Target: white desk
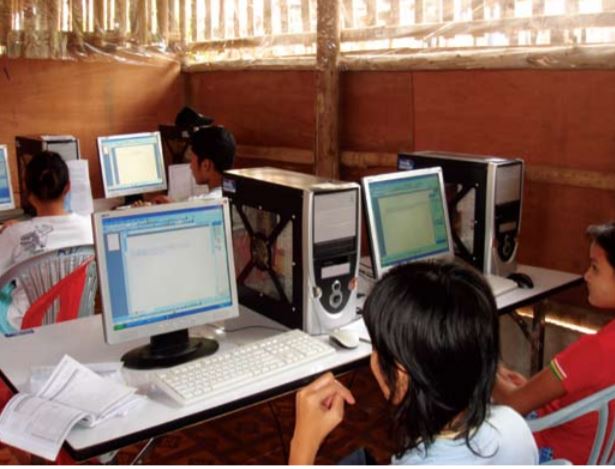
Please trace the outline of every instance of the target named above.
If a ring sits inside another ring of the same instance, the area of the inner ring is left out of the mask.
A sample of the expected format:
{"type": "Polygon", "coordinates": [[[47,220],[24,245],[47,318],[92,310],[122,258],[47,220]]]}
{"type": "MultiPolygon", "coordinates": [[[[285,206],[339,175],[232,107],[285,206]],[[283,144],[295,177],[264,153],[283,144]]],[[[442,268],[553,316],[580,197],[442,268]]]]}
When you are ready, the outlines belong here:
{"type": "MultiPolygon", "coordinates": [[[[372,347],[362,342],[355,350],[343,350],[316,363],[306,365],[249,387],[242,387],[211,400],[182,408],[149,386],[150,372],[125,370],[127,382],[139,388],[150,397],[144,405],[124,418],[112,419],[92,429],[76,428],[69,434],[67,449],[75,459],[80,460],[213,418],[295,390],[316,376],[328,370],[340,373],[366,364],[372,347]]],[[[147,341],[144,340],[115,345],[104,344],[101,315],[91,317],[43,327],[26,334],[9,338],[0,337],[0,368],[10,383],[20,390],[27,390],[31,366],[55,365],[65,353],[83,363],[119,360],[123,353],[147,341]]],[[[536,303],[559,291],[581,283],[582,278],[578,275],[525,266],[521,266],[519,270],[530,275],[536,286],[532,289],[516,289],[497,298],[498,309],[503,313],[508,313],[519,307],[536,303]]],[[[190,331],[193,336],[215,337],[219,341],[221,351],[279,333],[274,329],[252,328],[215,336],[213,328],[204,326],[190,331]]],[[[245,308],[240,308],[240,317],[225,322],[226,329],[230,331],[247,326],[265,326],[281,329],[280,325],[245,308]]],[[[540,326],[544,338],[544,308],[538,307],[534,320],[535,338],[540,339],[540,326]]],[[[361,320],[350,326],[365,334],[365,328],[361,320]]],[[[542,353],[541,346],[535,351],[542,353]]]]}
{"type": "Polygon", "coordinates": [[[517,271],[528,274],[534,282],[534,288],[528,289],[519,288],[496,298],[500,314],[509,314],[521,329],[530,344],[530,373],[534,374],[542,369],[544,364],[544,351],[545,321],[547,300],[550,296],[583,283],[583,279],[581,275],[524,265],[519,265],[517,271]],[[525,322],[517,313],[515,309],[529,305],[533,311],[532,326],[528,329],[525,322]]]}
{"type": "MultiPolygon", "coordinates": [[[[534,284],[534,288],[518,288],[496,297],[497,308],[500,314],[509,314],[518,325],[530,343],[530,355],[531,359],[530,368],[532,374],[543,368],[546,301],[550,296],[583,283],[582,275],[524,265],[519,265],[517,271],[529,275],[534,284]],[[527,328],[526,324],[520,316],[516,313],[516,309],[526,306],[531,307],[533,312],[532,328],[527,328]]],[[[359,284],[359,290],[366,289],[366,279],[361,278],[359,284]]],[[[361,262],[372,264],[369,260],[365,259],[361,262]]],[[[360,308],[365,297],[363,296],[360,303],[360,308]]]]}
{"type": "MultiPolygon", "coordinates": [[[[126,417],[111,419],[92,429],[77,427],[69,434],[66,447],[70,455],[79,461],[102,453],[204,421],[295,390],[317,376],[328,370],[341,373],[366,363],[372,347],[366,343],[360,343],[358,348],[351,350],[340,350],[334,355],[314,363],[298,367],[290,372],[257,383],[249,387],[242,387],[213,399],[190,406],[180,407],[164,395],[152,389],[149,383],[151,371],[124,370],[127,383],[137,387],[150,397],[143,406],[131,412],[126,417]]],[[[138,341],[116,345],[109,345],[104,343],[101,315],[38,328],[32,333],[8,338],[0,337],[0,368],[8,380],[19,390],[27,390],[31,366],[55,365],[64,354],[68,354],[82,363],[119,360],[123,353],[145,341],[138,341]]],[[[227,350],[242,344],[277,334],[276,329],[252,328],[215,336],[212,329],[205,326],[190,330],[193,336],[215,337],[220,343],[220,350],[227,350]]],[[[228,331],[252,325],[269,326],[278,329],[283,327],[247,309],[240,307],[240,317],[224,322],[228,331]]],[[[328,341],[324,335],[321,340],[328,341]]]]}

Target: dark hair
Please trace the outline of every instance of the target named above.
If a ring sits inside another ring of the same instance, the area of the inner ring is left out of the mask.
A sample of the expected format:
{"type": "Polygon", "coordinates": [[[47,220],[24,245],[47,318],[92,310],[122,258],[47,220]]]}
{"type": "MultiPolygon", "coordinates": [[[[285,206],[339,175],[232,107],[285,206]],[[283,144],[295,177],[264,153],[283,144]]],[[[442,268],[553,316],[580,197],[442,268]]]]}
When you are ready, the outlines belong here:
{"type": "Polygon", "coordinates": [[[586,232],[589,237],[605,251],[607,259],[610,265],[615,269],[615,220],[607,223],[599,225],[591,225],[587,228],[586,232]]]}
{"type": "Polygon", "coordinates": [[[33,156],[31,160],[27,163],[25,174],[26,187],[29,193],[34,194],[40,201],[46,201],[55,200],[61,197],[69,181],[69,175],[68,168],[66,164],[59,154],[51,151],[41,151],[33,156]]]}
{"type": "Polygon", "coordinates": [[[200,129],[190,136],[190,143],[193,152],[197,157],[200,164],[204,159],[208,159],[212,161],[217,171],[221,173],[226,170],[231,169],[234,161],[236,146],[235,140],[231,132],[220,126],[211,126],[200,129]]]}
{"type": "Polygon", "coordinates": [[[478,454],[470,445],[471,432],[477,430],[487,416],[488,406],[495,379],[499,355],[499,329],[496,303],[489,286],[478,272],[456,263],[448,262],[418,262],[400,266],[389,272],[375,285],[364,306],[364,317],[374,348],[378,354],[378,364],[391,393],[389,400],[392,407],[398,457],[421,444],[427,449],[438,435],[461,414],[451,429],[464,438],[471,451],[478,454]],[[399,366],[409,375],[408,391],[395,403],[399,366]]]}

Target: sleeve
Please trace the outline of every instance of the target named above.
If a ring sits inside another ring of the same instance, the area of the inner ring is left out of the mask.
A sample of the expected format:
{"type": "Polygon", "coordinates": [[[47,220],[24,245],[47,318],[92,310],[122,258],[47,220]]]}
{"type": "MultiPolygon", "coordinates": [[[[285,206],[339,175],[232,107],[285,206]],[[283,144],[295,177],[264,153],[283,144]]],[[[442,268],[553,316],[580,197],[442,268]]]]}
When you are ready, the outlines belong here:
{"type": "Polygon", "coordinates": [[[561,352],[550,362],[549,366],[558,379],[560,379],[567,393],[576,393],[584,390],[600,379],[600,375],[604,369],[604,359],[598,339],[597,335],[588,335],[580,339],[561,352]]]}

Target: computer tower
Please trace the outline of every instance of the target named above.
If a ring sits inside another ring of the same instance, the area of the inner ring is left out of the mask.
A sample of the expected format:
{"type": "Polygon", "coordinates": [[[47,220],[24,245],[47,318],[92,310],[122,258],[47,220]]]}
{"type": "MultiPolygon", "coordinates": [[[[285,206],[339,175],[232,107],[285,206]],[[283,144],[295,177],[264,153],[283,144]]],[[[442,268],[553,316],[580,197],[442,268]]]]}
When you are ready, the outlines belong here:
{"type": "Polygon", "coordinates": [[[291,328],[300,328],[311,334],[323,333],[353,321],[356,316],[357,279],[360,250],[360,189],[356,183],[337,181],[280,169],[267,167],[225,171],[223,178],[223,194],[230,199],[233,224],[233,240],[239,299],[240,303],[291,328]]]}
{"type": "Polygon", "coordinates": [[[190,156],[186,153],[189,147],[190,141],[190,131],[174,125],[166,124],[160,124],[159,129],[161,137],[166,168],[167,167],[172,164],[180,164],[190,162],[190,156]]]}
{"type": "Polygon", "coordinates": [[[15,141],[18,170],[19,188],[22,208],[28,215],[35,215],[34,209],[28,201],[28,191],[25,182],[25,169],[32,156],[42,151],[52,151],[57,153],[66,161],[74,160],[80,158],[79,142],[77,138],[69,135],[41,135],[37,136],[16,136],[15,141]]]}
{"type": "Polygon", "coordinates": [[[400,153],[398,157],[398,170],[405,170],[437,166],[442,167],[444,180],[447,187],[447,197],[456,254],[485,273],[504,276],[515,271],[522,206],[524,170],[524,162],[520,159],[508,159],[497,157],[435,151],[421,151],[410,153],[400,153]]]}

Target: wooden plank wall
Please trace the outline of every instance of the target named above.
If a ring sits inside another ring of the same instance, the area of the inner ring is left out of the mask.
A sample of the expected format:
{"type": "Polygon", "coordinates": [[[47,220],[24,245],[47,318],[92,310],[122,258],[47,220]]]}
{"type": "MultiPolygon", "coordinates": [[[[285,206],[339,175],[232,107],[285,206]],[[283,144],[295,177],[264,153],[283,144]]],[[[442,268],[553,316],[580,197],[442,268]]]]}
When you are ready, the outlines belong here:
{"type": "MultiPolygon", "coordinates": [[[[574,178],[575,171],[590,171],[593,176],[604,174],[606,181],[612,180],[615,173],[615,89],[612,85],[615,75],[614,71],[491,71],[343,72],[340,81],[340,146],[343,161],[341,178],[355,180],[364,174],[391,171],[395,160],[389,156],[401,150],[443,150],[523,157],[528,165],[528,175],[545,166],[567,168],[574,178]],[[350,152],[384,153],[378,165],[361,167],[355,163],[350,152]]],[[[310,171],[310,154],[314,149],[314,76],[311,72],[237,71],[233,72],[201,72],[188,75],[187,89],[190,102],[203,112],[211,115],[234,132],[240,144],[253,146],[237,161],[241,165],[269,164],[310,171]],[[262,146],[269,147],[274,155],[259,159],[257,154],[269,154],[262,146]],[[273,151],[276,147],[288,148],[287,152],[273,151]]],[[[588,224],[615,218],[615,188],[596,189],[527,177],[519,258],[521,262],[581,273],[587,266],[587,243],[583,234],[588,224]]]]}
{"type": "Polygon", "coordinates": [[[16,181],[16,169],[14,139],[16,135],[57,134],[70,134],[79,138],[82,155],[88,158],[94,197],[103,197],[96,143],[96,136],[130,132],[156,130],[159,124],[172,122],[183,101],[182,77],[178,64],[171,62],[143,65],[131,65],[114,63],[12,59],[0,59],[0,143],[8,143],[14,181],[16,181]]]}
{"type": "Polygon", "coordinates": [[[316,71],[261,71],[245,70],[243,71],[217,71],[193,73],[187,74],[187,102],[202,113],[215,118],[216,122],[229,128],[234,134],[239,145],[237,166],[252,166],[273,165],[312,174],[313,169],[316,123],[315,115],[316,71]],[[268,154],[273,153],[267,149],[274,149],[274,161],[268,154]]]}

